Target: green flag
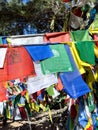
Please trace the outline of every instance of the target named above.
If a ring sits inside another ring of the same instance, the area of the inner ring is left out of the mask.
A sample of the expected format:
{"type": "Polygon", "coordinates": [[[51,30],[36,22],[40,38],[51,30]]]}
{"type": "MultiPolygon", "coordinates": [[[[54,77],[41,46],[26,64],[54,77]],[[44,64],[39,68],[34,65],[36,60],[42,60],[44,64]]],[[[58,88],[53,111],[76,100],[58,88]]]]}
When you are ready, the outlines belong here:
{"type": "Polygon", "coordinates": [[[78,30],[76,31],[71,31],[70,33],[72,41],[91,41],[91,38],[87,30],[78,30]]]}
{"type": "Polygon", "coordinates": [[[54,92],[53,87],[55,86],[51,86],[47,88],[46,89],[46,90],[49,96],[53,96],[54,94],[54,92]]]}
{"type": "Polygon", "coordinates": [[[76,48],[77,49],[81,60],[90,64],[95,65],[95,61],[94,48],[94,42],[92,41],[82,41],[78,42],[75,44],[76,48]]]}
{"type": "Polygon", "coordinates": [[[41,63],[41,67],[43,74],[47,74],[59,72],[65,72],[72,71],[73,70],[72,66],[70,62],[70,60],[63,44],[57,44],[53,45],[50,45],[51,48],[54,55],[54,56],[48,59],[44,60],[39,63],[41,63]]]}
{"type": "Polygon", "coordinates": [[[2,37],[0,37],[0,44],[4,43],[2,41],[2,37]]]}

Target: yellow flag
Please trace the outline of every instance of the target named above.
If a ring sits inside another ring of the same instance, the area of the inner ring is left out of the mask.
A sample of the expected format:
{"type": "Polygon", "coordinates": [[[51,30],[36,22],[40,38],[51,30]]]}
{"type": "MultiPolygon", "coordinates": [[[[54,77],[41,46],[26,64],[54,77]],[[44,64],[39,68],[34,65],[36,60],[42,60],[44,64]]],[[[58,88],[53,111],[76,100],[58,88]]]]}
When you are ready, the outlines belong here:
{"type": "Polygon", "coordinates": [[[11,42],[10,38],[8,38],[6,39],[9,45],[11,44],[11,42]]]}
{"type": "Polygon", "coordinates": [[[83,74],[85,73],[85,71],[82,65],[81,66],[81,62],[76,49],[74,43],[72,43],[70,47],[73,57],[77,66],[80,73],[83,74]]]}
{"type": "Polygon", "coordinates": [[[42,110],[45,111],[46,111],[46,107],[42,104],[39,105],[42,110]]]}
{"type": "Polygon", "coordinates": [[[96,66],[95,70],[96,68],[94,76],[95,77],[95,81],[97,81],[98,83],[98,65],[96,65],[96,66]]]}
{"type": "Polygon", "coordinates": [[[92,83],[96,81],[95,80],[94,74],[91,68],[89,67],[85,67],[86,73],[87,73],[86,76],[86,80],[85,78],[86,82],[90,88],[92,91],[93,89],[92,83]]]}
{"type": "Polygon", "coordinates": [[[6,109],[6,115],[8,119],[12,119],[11,118],[10,110],[8,109],[6,109]]]}
{"type": "Polygon", "coordinates": [[[31,110],[35,110],[35,111],[39,112],[39,107],[36,103],[32,102],[31,105],[31,110]]]}
{"type": "Polygon", "coordinates": [[[79,55],[75,46],[75,43],[73,42],[68,42],[66,43],[62,43],[64,44],[68,44],[70,47],[70,49],[72,53],[73,57],[78,68],[80,73],[83,74],[85,73],[84,65],[85,66],[92,68],[93,67],[89,64],[85,62],[80,59],[79,55]]]}
{"type": "Polygon", "coordinates": [[[25,97],[28,103],[30,102],[30,97],[28,92],[26,92],[25,97]]]}
{"type": "Polygon", "coordinates": [[[98,48],[95,44],[94,48],[94,52],[97,59],[98,57],[98,48]]]}
{"type": "Polygon", "coordinates": [[[49,107],[48,111],[51,123],[53,122],[52,117],[52,115],[49,107]]]}

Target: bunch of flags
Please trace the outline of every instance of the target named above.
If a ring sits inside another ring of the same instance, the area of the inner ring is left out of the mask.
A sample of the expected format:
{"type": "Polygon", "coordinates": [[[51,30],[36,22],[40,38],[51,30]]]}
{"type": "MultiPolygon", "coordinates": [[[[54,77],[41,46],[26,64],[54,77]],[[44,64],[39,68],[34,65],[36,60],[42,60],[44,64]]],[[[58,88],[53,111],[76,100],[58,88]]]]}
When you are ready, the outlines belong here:
{"type": "MultiPolygon", "coordinates": [[[[46,111],[50,111],[49,104],[56,98],[60,100],[62,93],[64,102],[68,107],[69,114],[68,119],[66,123],[66,128],[70,130],[71,129],[75,130],[78,127],[82,129],[88,130],[97,129],[98,125],[98,119],[97,100],[98,96],[97,92],[98,82],[98,45],[97,28],[94,33],[93,24],[88,30],[80,30],[68,32],[61,32],[49,33],[38,35],[25,35],[17,36],[1,37],[0,52],[1,59],[0,62],[0,113],[2,116],[6,116],[6,118],[17,120],[26,119],[27,115],[32,116],[32,112],[35,111],[39,112],[41,110],[46,111]]],[[[51,115],[50,117],[52,122],[51,115]]]]}

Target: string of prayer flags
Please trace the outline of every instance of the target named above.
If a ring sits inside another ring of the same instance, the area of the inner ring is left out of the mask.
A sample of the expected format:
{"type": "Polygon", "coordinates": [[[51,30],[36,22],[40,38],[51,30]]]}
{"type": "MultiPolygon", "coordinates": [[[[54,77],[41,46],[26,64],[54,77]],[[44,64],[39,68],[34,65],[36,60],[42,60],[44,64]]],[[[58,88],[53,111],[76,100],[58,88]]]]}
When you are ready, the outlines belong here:
{"type": "Polygon", "coordinates": [[[93,113],[92,116],[93,125],[93,129],[96,130],[98,129],[98,115],[95,113],[93,113]]]}
{"type": "Polygon", "coordinates": [[[95,65],[95,60],[94,47],[94,42],[92,41],[79,41],[78,43],[77,41],[75,45],[78,51],[80,57],[82,61],[86,62],[92,65],[95,65]]]}
{"type": "Polygon", "coordinates": [[[40,107],[37,103],[33,102],[31,104],[30,102],[31,111],[35,111],[34,110],[37,112],[39,112],[40,108],[40,107]]]}
{"type": "Polygon", "coordinates": [[[66,123],[66,128],[67,130],[71,130],[74,129],[74,123],[71,118],[70,115],[68,115],[66,123]]]}
{"type": "Polygon", "coordinates": [[[75,42],[82,41],[91,41],[91,38],[87,30],[79,30],[75,31],[71,31],[70,33],[71,37],[71,40],[75,42]]]}
{"type": "Polygon", "coordinates": [[[49,58],[53,56],[53,54],[51,50],[49,45],[28,45],[30,46],[25,46],[25,47],[30,55],[34,61],[38,61],[43,60],[49,58]]]}
{"type": "Polygon", "coordinates": [[[69,42],[70,40],[70,36],[69,32],[55,32],[51,33],[46,33],[44,36],[44,42],[47,43],[58,43],[69,42]]]}
{"type": "Polygon", "coordinates": [[[79,109],[78,116],[78,120],[79,124],[83,127],[83,130],[85,128],[88,122],[88,120],[85,109],[83,102],[84,101],[80,101],[83,99],[79,100],[79,107],[78,111],[79,109]]]}
{"type": "Polygon", "coordinates": [[[73,71],[73,69],[71,65],[70,60],[65,49],[63,44],[56,44],[54,45],[50,45],[51,48],[54,55],[52,58],[47,59],[40,62],[41,64],[41,66],[43,74],[47,74],[52,73],[60,72],[73,71]]]}
{"type": "Polygon", "coordinates": [[[36,75],[35,73],[34,66],[32,60],[30,56],[24,47],[20,46],[22,47],[9,47],[7,50],[6,58],[5,59],[4,68],[0,69],[0,81],[6,81],[15,79],[24,77],[30,75],[34,76],[36,75]]]}
{"type": "Polygon", "coordinates": [[[91,112],[90,114],[89,108],[86,101],[86,98],[84,98],[84,105],[86,113],[88,120],[88,122],[86,126],[85,125],[85,130],[90,130],[88,129],[93,130],[93,122],[91,116],[91,112]]]}
{"type": "Polygon", "coordinates": [[[78,124],[77,123],[77,115],[78,117],[77,110],[77,103],[74,101],[75,100],[70,98],[69,101],[70,99],[69,104],[68,108],[69,107],[68,109],[69,111],[67,120],[66,125],[66,126],[68,130],[75,129],[75,128],[78,124]]]}
{"type": "Polygon", "coordinates": [[[87,104],[90,112],[93,112],[95,108],[94,96],[92,92],[91,92],[87,94],[87,104]]]}
{"type": "MultiPolygon", "coordinates": [[[[68,109],[69,113],[66,126],[68,130],[77,129],[92,130],[92,128],[97,129],[98,125],[98,110],[97,106],[98,102],[98,96],[97,92],[98,82],[98,66],[97,62],[98,54],[97,35],[98,31],[97,26],[97,21],[96,25],[91,26],[97,29],[90,28],[95,32],[90,32],[94,35],[92,37],[89,35],[88,30],[80,30],[68,32],[58,32],[48,33],[40,35],[13,36],[8,39],[11,45],[10,46],[6,45],[1,45],[6,43],[6,37],[2,37],[1,40],[0,57],[1,55],[0,68],[0,103],[1,108],[0,112],[3,116],[3,104],[6,100],[6,104],[5,112],[6,118],[11,119],[17,120],[26,119],[30,116],[32,116],[32,111],[40,112],[40,109],[44,111],[48,111],[52,123],[52,118],[49,106],[53,105],[56,103],[53,101],[57,101],[57,103],[62,103],[63,100],[63,106],[67,104],[68,109]],[[85,99],[81,98],[85,96],[85,99]],[[70,102],[72,100],[73,104],[70,102]],[[94,41],[91,39],[94,38],[94,41]]],[[[75,29],[80,28],[83,18],[79,17],[79,13],[82,16],[80,8],[74,8],[73,15],[76,19],[79,18],[76,24],[74,17],[71,19],[75,21],[69,21],[69,26],[75,29]]],[[[77,2],[79,3],[83,0],[77,2]]]]}

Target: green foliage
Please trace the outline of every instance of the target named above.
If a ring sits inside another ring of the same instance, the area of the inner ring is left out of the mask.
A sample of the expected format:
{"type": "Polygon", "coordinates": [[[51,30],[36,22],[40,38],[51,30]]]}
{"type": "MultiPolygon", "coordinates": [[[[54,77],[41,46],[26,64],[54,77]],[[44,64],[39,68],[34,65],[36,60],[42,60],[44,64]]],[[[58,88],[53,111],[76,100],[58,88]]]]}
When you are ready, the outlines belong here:
{"type": "Polygon", "coordinates": [[[10,35],[23,34],[23,28],[24,28],[29,24],[37,28],[39,34],[40,33],[49,32],[53,31],[50,27],[52,19],[55,17],[55,20],[53,25],[51,26],[54,26],[54,31],[61,31],[62,29],[65,18],[65,10],[64,3],[61,2],[61,0],[32,0],[32,2],[28,2],[27,4],[23,4],[18,0],[14,0],[14,1],[7,3],[0,3],[0,34],[3,35],[10,35]]]}

